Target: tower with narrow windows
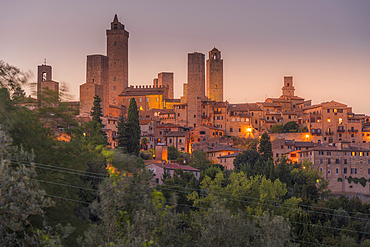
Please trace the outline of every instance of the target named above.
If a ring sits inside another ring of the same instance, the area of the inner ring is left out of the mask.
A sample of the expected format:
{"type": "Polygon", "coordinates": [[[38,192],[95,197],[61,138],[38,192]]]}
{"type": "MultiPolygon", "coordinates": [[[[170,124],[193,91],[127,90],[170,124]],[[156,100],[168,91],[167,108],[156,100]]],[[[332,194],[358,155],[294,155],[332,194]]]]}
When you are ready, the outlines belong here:
{"type": "Polygon", "coordinates": [[[52,67],[49,65],[43,64],[38,66],[37,81],[37,97],[40,101],[40,95],[42,90],[42,86],[43,82],[50,81],[52,80],[52,67]]]}
{"type": "Polygon", "coordinates": [[[221,53],[218,49],[214,48],[209,52],[209,59],[207,60],[207,64],[206,68],[207,72],[207,87],[206,85],[207,91],[207,96],[210,100],[218,102],[222,102],[223,100],[223,61],[221,58],[221,53]]]}
{"type": "Polygon", "coordinates": [[[293,77],[291,76],[285,76],[284,79],[284,87],[282,89],[283,96],[290,97],[290,96],[294,96],[294,93],[295,89],[293,85],[293,77]]]}
{"type": "Polygon", "coordinates": [[[118,96],[128,85],[128,44],[129,32],[126,31],[124,25],[118,21],[117,15],[115,15],[110,29],[106,30],[107,40],[107,56],[109,59],[109,70],[108,89],[109,105],[117,105],[118,101],[118,96]]]}

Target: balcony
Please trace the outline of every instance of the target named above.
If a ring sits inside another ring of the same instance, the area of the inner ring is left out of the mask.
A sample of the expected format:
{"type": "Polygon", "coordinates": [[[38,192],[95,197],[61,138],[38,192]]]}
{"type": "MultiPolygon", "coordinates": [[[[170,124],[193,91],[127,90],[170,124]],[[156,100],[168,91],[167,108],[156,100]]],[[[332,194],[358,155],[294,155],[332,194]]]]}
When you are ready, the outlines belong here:
{"type": "Polygon", "coordinates": [[[345,132],[345,129],[337,129],[337,132],[345,132]]]}
{"type": "Polygon", "coordinates": [[[209,118],[205,115],[202,115],[201,117],[202,119],[206,119],[209,118]]]}
{"type": "Polygon", "coordinates": [[[335,134],[331,131],[326,131],[325,134],[328,135],[332,135],[335,134]]]}
{"type": "Polygon", "coordinates": [[[219,111],[214,111],[214,114],[221,114],[223,112],[219,111]]]}
{"type": "Polygon", "coordinates": [[[358,131],[357,129],[348,129],[348,132],[355,133],[359,132],[358,131]]]}
{"type": "Polygon", "coordinates": [[[321,129],[312,129],[311,132],[312,135],[321,135],[321,129]]]}

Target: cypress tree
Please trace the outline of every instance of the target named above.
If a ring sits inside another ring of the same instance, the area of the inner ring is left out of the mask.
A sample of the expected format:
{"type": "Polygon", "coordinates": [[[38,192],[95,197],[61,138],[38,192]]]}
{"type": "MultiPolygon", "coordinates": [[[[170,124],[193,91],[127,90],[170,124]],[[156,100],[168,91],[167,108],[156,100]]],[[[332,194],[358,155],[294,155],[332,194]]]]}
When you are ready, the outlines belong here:
{"type": "Polygon", "coordinates": [[[265,132],[264,132],[261,137],[260,141],[260,145],[259,146],[258,151],[261,155],[265,161],[266,161],[273,158],[272,146],[269,135],[265,132]]]}
{"type": "Polygon", "coordinates": [[[93,107],[91,109],[90,115],[92,116],[92,120],[102,125],[102,122],[101,117],[103,116],[102,112],[101,103],[102,101],[98,95],[95,95],[94,98],[93,107]]]}
{"type": "Polygon", "coordinates": [[[127,122],[125,123],[122,140],[123,141],[122,145],[123,151],[129,154],[138,155],[140,150],[140,136],[141,132],[140,128],[139,119],[136,101],[135,98],[131,98],[130,101],[127,118],[127,122]]]}

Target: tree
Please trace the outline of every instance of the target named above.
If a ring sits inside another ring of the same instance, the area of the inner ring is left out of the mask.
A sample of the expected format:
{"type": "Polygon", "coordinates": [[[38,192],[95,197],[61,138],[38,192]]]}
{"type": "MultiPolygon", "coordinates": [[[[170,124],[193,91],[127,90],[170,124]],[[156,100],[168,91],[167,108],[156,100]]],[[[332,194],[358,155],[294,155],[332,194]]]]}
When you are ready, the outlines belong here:
{"type": "Polygon", "coordinates": [[[297,132],[299,127],[299,126],[296,122],[292,121],[288,122],[284,125],[284,132],[297,132]]]}
{"type": "Polygon", "coordinates": [[[175,160],[179,158],[180,154],[180,153],[177,149],[177,148],[173,146],[169,146],[171,147],[168,147],[168,160],[175,160]]]}
{"type": "Polygon", "coordinates": [[[263,157],[264,161],[266,161],[273,158],[272,146],[269,135],[268,136],[267,132],[264,132],[261,137],[260,141],[260,145],[259,146],[258,151],[261,155],[263,157]]]}
{"type": "Polygon", "coordinates": [[[147,150],[147,147],[148,141],[146,137],[144,137],[141,139],[141,143],[144,147],[144,150],[147,150]]]}
{"type": "Polygon", "coordinates": [[[141,132],[140,128],[139,119],[136,101],[135,98],[131,98],[130,101],[129,109],[128,110],[127,121],[124,126],[123,133],[123,135],[119,138],[123,141],[122,142],[121,146],[125,152],[129,154],[138,155],[140,151],[140,136],[141,132]]]}
{"type": "Polygon", "coordinates": [[[256,139],[252,139],[247,145],[247,149],[249,149],[257,151],[257,147],[259,143],[259,141],[256,137],[256,139]]]}
{"type": "Polygon", "coordinates": [[[273,133],[283,133],[284,131],[284,125],[282,124],[276,124],[272,126],[271,125],[270,131],[273,133]]]}
{"type": "Polygon", "coordinates": [[[9,93],[11,98],[13,98],[13,96],[18,97],[25,92],[21,89],[28,83],[28,80],[30,76],[30,72],[24,72],[22,71],[18,68],[14,66],[8,64],[1,60],[0,61],[0,88],[5,88],[9,93]]]}
{"type": "Polygon", "coordinates": [[[102,122],[101,117],[103,116],[102,112],[101,103],[102,101],[98,95],[95,95],[94,98],[93,107],[91,109],[90,115],[92,116],[92,120],[102,125],[102,122]]]}

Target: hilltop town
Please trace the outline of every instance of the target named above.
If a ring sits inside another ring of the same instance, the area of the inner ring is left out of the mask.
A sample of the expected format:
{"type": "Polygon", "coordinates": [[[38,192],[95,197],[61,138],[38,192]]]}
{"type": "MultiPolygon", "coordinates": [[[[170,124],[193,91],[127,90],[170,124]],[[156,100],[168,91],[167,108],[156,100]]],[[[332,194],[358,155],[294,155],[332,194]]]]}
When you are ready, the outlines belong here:
{"type": "MultiPolygon", "coordinates": [[[[183,95],[179,98],[174,98],[174,72],[160,72],[150,85],[128,85],[128,48],[129,33],[115,15],[110,28],[106,30],[107,42],[107,55],[97,54],[87,55],[86,70],[86,82],[80,86],[80,102],[69,102],[71,108],[80,109],[76,118],[89,119],[95,95],[99,96],[102,100],[104,132],[107,134],[109,146],[113,148],[117,147],[117,123],[120,115],[126,115],[131,98],[135,98],[139,112],[141,135],[148,142],[142,148],[154,150],[156,160],[167,160],[167,148],[173,146],[181,152],[205,151],[213,163],[221,164],[228,169],[233,169],[233,159],[243,150],[234,146],[237,139],[242,143],[251,138],[258,138],[265,132],[270,133],[275,161],[283,156],[300,163],[305,159],[311,161],[317,169],[324,174],[325,178],[331,181],[330,188],[335,191],[344,192],[359,190],[368,195],[370,191],[360,187],[351,189],[336,181],[338,177],[344,180],[349,176],[370,177],[370,139],[370,116],[354,113],[351,107],[334,99],[329,102],[313,103],[308,99],[295,95],[294,76],[286,76],[281,80],[282,88],[281,95],[275,98],[268,98],[260,102],[232,103],[224,100],[224,84],[223,61],[220,50],[214,48],[209,51],[207,56],[200,52],[189,53],[187,64],[187,83],[183,83],[183,95]],[[296,123],[296,128],[285,130],[284,125],[296,123]]],[[[37,79],[38,93],[44,88],[59,91],[58,82],[52,80],[52,69],[50,65],[38,65],[37,79]]],[[[245,86],[245,94],[251,93],[245,86]]]]}

